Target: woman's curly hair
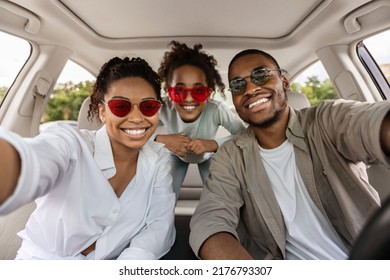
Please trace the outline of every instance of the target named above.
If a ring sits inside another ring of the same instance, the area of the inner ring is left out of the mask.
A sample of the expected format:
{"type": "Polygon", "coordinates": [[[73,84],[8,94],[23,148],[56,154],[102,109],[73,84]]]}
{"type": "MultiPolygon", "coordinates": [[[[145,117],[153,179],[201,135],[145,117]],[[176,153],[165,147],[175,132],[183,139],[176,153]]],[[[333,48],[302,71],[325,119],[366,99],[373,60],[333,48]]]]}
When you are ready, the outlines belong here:
{"type": "Polygon", "coordinates": [[[220,93],[223,98],[227,98],[224,93],[225,86],[219,73],[216,69],[217,63],[216,59],[212,56],[201,50],[203,46],[200,44],[195,44],[193,48],[189,48],[185,43],[180,43],[177,41],[170,41],[171,50],[164,53],[162,61],[158,70],[159,75],[166,88],[170,86],[174,70],[184,65],[191,65],[200,68],[205,73],[207,84],[207,86],[213,89],[212,98],[214,95],[218,87],[220,93]]]}
{"type": "Polygon", "coordinates": [[[91,96],[91,102],[89,106],[88,119],[98,118],[98,106],[104,99],[104,95],[107,94],[112,83],[125,78],[134,77],[140,77],[149,83],[153,88],[156,94],[158,100],[162,101],[161,96],[161,82],[158,75],[149,65],[144,59],[137,57],[131,59],[127,57],[123,58],[114,57],[102,66],[95,82],[91,96]]]}

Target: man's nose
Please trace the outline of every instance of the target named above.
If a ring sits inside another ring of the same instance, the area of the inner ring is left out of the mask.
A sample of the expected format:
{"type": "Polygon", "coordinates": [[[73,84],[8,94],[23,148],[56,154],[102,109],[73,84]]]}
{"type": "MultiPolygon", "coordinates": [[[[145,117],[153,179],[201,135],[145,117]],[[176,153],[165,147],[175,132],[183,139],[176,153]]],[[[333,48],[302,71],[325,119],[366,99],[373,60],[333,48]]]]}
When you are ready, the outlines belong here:
{"type": "Polygon", "coordinates": [[[245,94],[252,94],[253,92],[258,90],[261,89],[261,86],[257,85],[253,83],[251,78],[250,77],[246,77],[245,79],[247,83],[246,86],[244,93],[245,94]]]}

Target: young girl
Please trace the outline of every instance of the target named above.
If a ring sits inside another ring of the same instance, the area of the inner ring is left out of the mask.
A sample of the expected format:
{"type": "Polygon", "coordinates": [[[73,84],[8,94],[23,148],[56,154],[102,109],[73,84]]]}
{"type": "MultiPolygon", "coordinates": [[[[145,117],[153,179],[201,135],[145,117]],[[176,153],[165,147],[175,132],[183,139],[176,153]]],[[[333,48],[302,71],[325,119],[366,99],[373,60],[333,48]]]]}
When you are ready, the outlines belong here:
{"type": "Polygon", "coordinates": [[[24,230],[18,233],[23,240],[16,259],[158,259],[168,252],[175,239],[174,222],[175,195],[172,190],[172,179],[169,175],[169,153],[161,144],[148,140],[156,130],[159,118],[158,113],[160,106],[160,80],[158,76],[145,61],[139,58],[113,58],[102,67],[93,90],[89,115],[94,118],[98,115],[104,126],[97,131],[79,131],[64,124],[53,125],[33,139],[24,139],[0,127],[0,202],[0,214],[6,214],[31,201],[36,200],[37,207],[28,221],[24,230]]]}
{"type": "Polygon", "coordinates": [[[166,128],[167,134],[156,135],[155,141],[162,143],[172,152],[172,161],[173,187],[177,197],[187,171],[189,163],[197,163],[203,183],[207,177],[211,158],[213,154],[223,142],[230,138],[235,134],[245,129],[241,120],[233,114],[229,108],[221,102],[211,99],[217,88],[224,98],[224,86],[220,75],[216,69],[217,62],[214,57],[201,50],[203,45],[197,44],[191,49],[185,44],[175,41],[171,41],[172,50],[165,53],[158,72],[164,84],[164,88],[168,95],[164,100],[164,105],[160,113],[160,120],[166,128]],[[226,128],[232,135],[224,138],[214,139],[220,125],[226,128]]]}

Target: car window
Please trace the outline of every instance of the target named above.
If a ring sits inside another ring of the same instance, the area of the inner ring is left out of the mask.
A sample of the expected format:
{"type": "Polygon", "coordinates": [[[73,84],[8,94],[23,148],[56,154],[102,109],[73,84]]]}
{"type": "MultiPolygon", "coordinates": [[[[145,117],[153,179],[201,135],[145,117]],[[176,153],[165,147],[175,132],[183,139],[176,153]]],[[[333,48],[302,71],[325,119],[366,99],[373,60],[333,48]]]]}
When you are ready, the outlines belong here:
{"type": "Polygon", "coordinates": [[[357,45],[358,56],[368,72],[376,86],[377,86],[384,99],[390,99],[390,52],[389,53],[390,45],[390,30],[377,34],[364,40],[357,45]]]}
{"type": "Polygon", "coordinates": [[[42,123],[61,120],[76,121],[81,105],[85,98],[91,94],[92,87],[95,81],[95,77],[82,67],[72,61],[68,61],[60,75],[48,102],[45,113],[43,115],[41,121],[42,123]]]}
{"type": "Polygon", "coordinates": [[[363,41],[367,48],[368,49],[384,75],[389,82],[390,80],[390,30],[386,30],[388,31],[383,32],[371,37],[364,40],[363,41]]]}
{"type": "Polygon", "coordinates": [[[312,106],[317,105],[321,100],[328,99],[335,99],[337,96],[335,88],[331,82],[327,73],[321,62],[317,60],[317,62],[313,64],[292,81],[291,87],[293,91],[303,92],[308,98],[312,106]]]}
{"type": "Polygon", "coordinates": [[[27,60],[30,54],[31,50],[31,46],[27,41],[17,37],[7,34],[3,32],[0,32],[0,62],[0,105],[3,100],[6,94],[16,78],[18,74],[27,60]]]}

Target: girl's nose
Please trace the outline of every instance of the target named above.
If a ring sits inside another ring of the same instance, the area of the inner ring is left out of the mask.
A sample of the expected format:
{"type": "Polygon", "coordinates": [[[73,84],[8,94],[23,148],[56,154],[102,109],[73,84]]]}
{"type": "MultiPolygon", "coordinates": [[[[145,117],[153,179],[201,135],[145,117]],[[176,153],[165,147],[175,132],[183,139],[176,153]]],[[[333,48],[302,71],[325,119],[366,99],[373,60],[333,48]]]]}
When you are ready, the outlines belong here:
{"type": "Polygon", "coordinates": [[[192,92],[191,90],[193,89],[186,89],[186,94],[187,94],[185,99],[183,100],[189,102],[195,101],[194,100],[192,96],[192,92]]]}

